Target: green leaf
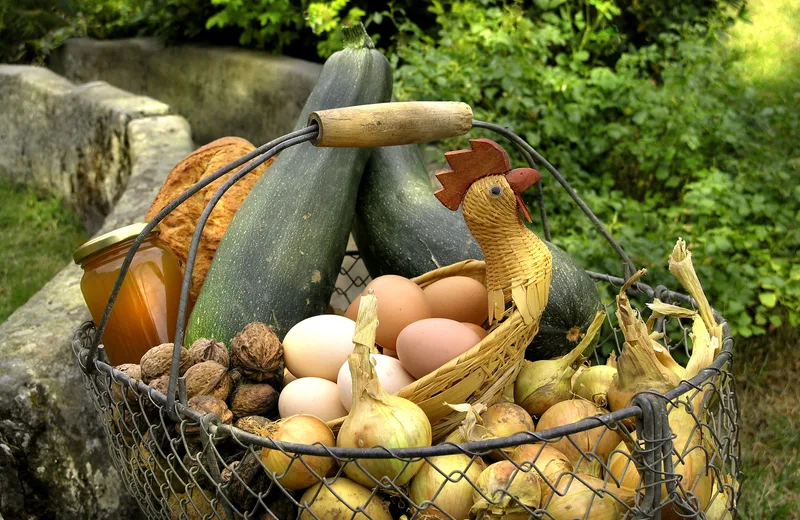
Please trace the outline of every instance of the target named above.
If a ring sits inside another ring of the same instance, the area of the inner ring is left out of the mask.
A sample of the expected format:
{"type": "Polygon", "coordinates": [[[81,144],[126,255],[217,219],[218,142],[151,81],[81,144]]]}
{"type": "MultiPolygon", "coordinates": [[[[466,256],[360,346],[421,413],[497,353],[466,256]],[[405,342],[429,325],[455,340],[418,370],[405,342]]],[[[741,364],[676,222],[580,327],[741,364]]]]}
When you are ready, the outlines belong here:
{"type": "Polygon", "coordinates": [[[774,308],[777,303],[777,297],[775,293],[771,292],[761,292],[758,297],[761,303],[768,308],[774,308]]]}

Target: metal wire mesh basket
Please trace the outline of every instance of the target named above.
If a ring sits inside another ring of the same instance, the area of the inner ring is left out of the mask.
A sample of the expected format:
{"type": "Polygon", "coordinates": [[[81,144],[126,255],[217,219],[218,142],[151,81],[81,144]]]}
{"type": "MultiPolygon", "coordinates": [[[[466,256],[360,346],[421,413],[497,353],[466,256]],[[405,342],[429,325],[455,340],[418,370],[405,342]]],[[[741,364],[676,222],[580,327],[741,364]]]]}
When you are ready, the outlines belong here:
{"type": "MultiPolygon", "coordinates": [[[[84,382],[103,421],[112,459],[126,486],[149,518],[292,519],[452,519],[515,519],[735,518],[740,490],[739,415],[731,370],[733,338],[721,315],[714,316],[723,326],[723,347],[711,366],[666,394],[647,392],[637,395],[630,407],[548,430],[518,433],[509,437],[465,443],[448,442],[425,448],[390,449],[382,448],[349,449],[281,442],[234,427],[215,414],[202,414],[188,407],[177,369],[178,351],[176,347],[168,391],[164,394],[108,365],[99,341],[130,261],[149,228],[145,228],[131,248],[103,317],[97,325],[88,322],[77,328],[72,345],[84,375],[84,382]],[[345,477],[344,466],[375,458],[393,458],[410,464],[424,459],[425,489],[384,478],[374,480],[371,490],[354,484],[345,477]],[[301,465],[314,473],[313,456],[332,460],[326,474],[314,474],[320,482],[308,488],[294,491],[282,483],[292,466],[301,465]],[[676,443],[669,421],[678,414],[688,414],[703,443],[676,443]],[[270,472],[261,457],[271,449],[286,454],[289,464],[283,473],[270,472]],[[498,460],[506,476],[489,482],[479,477],[486,466],[498,460]],[[677,467],[691,460],[700,461],[694,479],[689,482],[677,467]],[[569,465],[553,465],[551,446],[568,455],[569,465]]],[[[192,270],[192,257],[208,213],[227,187],[285,147],[316,138],[321,128],[314,124],[267,144],[198,183],[162,211],[149,225],[155,226],[167,213],[218,177],[250,161],[215,193],[199,222],[185,272],[184,293],[192,270]]],[[[626,275],[633,273],[633,263],[557,170],[510,130],[475,120],[471,126],[492,130],[510,139],[532,166],[535,159],[549,170],[605,236],[626,264],[626,275]]],[[[369,279],[356,251],[347,252],[331,303],[340,308],[357,295],[369,279]]],[[[688,330],[682,320],[662,318],[657,325],[665,348],[688,349],[688,330]]],[[[638,282],[633,290],[641,296],[694,305],[688,296],[638,282]]],[[[608,345],[619,351],[624,340],[615,321],[611,304],[598,349],[608,345]]],[[[619,288],[624,278],[589,272],[597,282],[619,288]]],[[[546,238],[550,239],[543,204],[539,200],[546,238]]],[[[183,323],[187,302],[182,298],[178,322],[183,323]]],[[[179,348],[182,331],[179,327],[175,343],[179,348]]]]}

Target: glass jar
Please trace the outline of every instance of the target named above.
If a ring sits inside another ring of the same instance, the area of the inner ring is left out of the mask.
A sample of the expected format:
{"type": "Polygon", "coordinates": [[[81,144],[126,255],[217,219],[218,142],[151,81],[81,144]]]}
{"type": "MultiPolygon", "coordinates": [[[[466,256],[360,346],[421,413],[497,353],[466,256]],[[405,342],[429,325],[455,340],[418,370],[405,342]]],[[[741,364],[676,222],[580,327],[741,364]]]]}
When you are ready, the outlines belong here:
{"type": "MultiPolygon", "coordinates": [[[[182,273],[177,259],[173,253],[158,240],[158,231],[156,227],[145,239],[135,254],[120,290],[102,337],[102,342],[111,364],[115,366],[126,363],[139,363],[143,354],[153,346],[173,341],[174,337],[182,282],[182,273]]],[[[147,224],[137,223],[110,232],[86,242],[75,251],[72,259],[85,270],[81,282],[81,291],[96,325],[100,321],[123,262],[134,240],[147,224]]]]}

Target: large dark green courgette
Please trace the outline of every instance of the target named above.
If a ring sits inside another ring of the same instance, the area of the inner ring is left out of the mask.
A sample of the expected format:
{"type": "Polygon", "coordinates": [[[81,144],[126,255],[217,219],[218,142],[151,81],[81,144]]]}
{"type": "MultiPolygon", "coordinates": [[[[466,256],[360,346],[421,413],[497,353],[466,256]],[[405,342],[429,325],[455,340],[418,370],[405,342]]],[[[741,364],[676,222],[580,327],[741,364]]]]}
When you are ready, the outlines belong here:
{"type": "MultiPolygon", "coordinates": [[[[222,239],[190,318],[185,341],[187,345],[202,337],[214,338],[228,343],[248,322],[259,321],[269,324],[281,338],[296,323],[308,317],[324,313],[334,288],[352,224],[359,183],[371,150],[367,148],[317,148],[307,142],[282,151],[265,176],[259,179],[239,209],[222,239]]],[[[385,57],[375,50],[363,27],[346,30],[346,48],[329,57],[295,127],[304,128],[311,111],[390,101],[391,93],[391,68],[385,57]]]]}
{"type": "Polygon", "coordinates": [[[467,228],[460,209],[454,212],[446,208],[433,194],[434,190],[417,145],[375,148],[365,171],[359,192],[353,234],[361,256],[371,276],[391,274],[412,278],[429,271],[468,259],[483,259],[482,251],[467,228]]]}

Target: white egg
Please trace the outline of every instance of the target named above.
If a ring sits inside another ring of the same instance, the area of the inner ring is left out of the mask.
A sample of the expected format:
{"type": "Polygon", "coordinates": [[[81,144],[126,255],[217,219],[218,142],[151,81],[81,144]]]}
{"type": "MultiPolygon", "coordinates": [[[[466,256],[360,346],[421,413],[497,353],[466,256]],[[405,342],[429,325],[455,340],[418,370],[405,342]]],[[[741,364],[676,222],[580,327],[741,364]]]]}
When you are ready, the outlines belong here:
{"type": "Polygon", "coordinates": [[[352,340],[355,330],[355,322],[346,317],[335,315],[320,315],[308,318],[296,324],[288,331],[283,340],[284,358],[286,368],[297,378],[314,377],[324,378],[332,382],[336,381],[338,370],[353,350],[354,346],[352,340]]]}
{"type": "MultiPolygon", "coordinates": [[[[376,373],[379,381],[383,389],[390,394],[395,394],[405,387],[414,382],[415,380],[402,366],[398,359],[386,355],[376,354],[371,354],[376,373]]],[[[352,380],[349,365],[346,361],[340,368],[337,379],[338,392],[345,409],[349,411],[352,403],[352,380]]]]}
{"type": "Polygon", "coordinates": [[[294,375],[285,368],[284,369],[284,375],[283,386],[287,385],[291,382],[297,379],[294,375]]]}
{"type": "Polygon", "coordinates": [[[346,416],[348,412],[342,405],[339,397],[337,385],[331,381],[325,379],[313,377],[307,377],[294,380],[284,387],[279,396],[278,407],[280,416],[284,418],[297,414],[307,414],[315,416],[326,422],[346,416]]]}

